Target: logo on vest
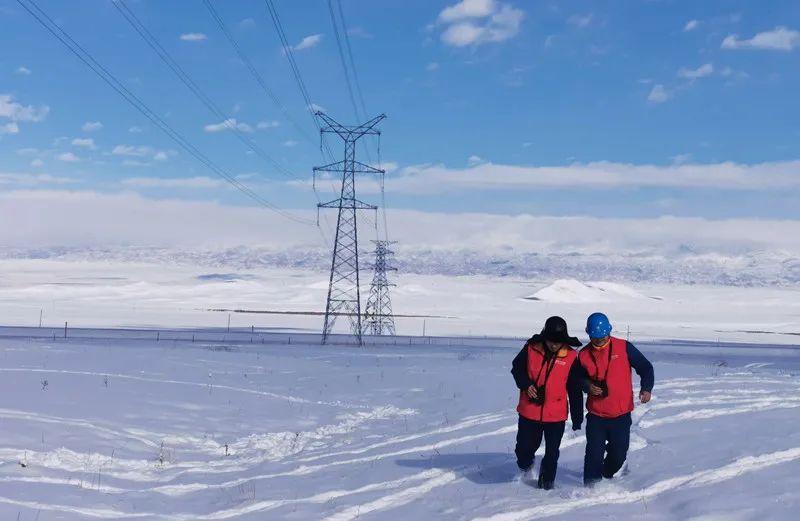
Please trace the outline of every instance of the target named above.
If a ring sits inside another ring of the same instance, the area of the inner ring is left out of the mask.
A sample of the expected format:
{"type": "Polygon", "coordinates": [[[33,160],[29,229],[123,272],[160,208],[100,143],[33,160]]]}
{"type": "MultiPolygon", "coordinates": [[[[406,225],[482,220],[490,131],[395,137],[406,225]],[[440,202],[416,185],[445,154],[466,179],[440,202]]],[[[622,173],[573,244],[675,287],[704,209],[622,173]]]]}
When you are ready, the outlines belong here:
{"type": "Polygon", "coordinates": [[[557,360],[559,359],[555,360],[555,364],[560,365],[566,365],[566,362],[562,360],[557,360]]]}
{"type": "Polygon", "coordinates": [[[619,357],[619,355],[617,354],[612,354],[611,359],[612,360],[618,359],[619,357]]]}

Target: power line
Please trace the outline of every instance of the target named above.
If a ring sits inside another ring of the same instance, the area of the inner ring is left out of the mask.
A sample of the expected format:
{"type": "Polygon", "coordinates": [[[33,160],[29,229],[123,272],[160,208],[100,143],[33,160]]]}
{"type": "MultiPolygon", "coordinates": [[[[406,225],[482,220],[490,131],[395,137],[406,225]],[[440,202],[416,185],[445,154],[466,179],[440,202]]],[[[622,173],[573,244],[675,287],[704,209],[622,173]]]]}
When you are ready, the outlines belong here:
{"type": "Polygon", "coordinates": [[[315,108],[304,82],[298,66],[295,60],[292,48],[287,39],[277,11],[272,0],[264,0],[268,12],[281,42],[284,54],[288,61],[294,77],[307,108],[313,120],[315,125],[318,129],[322,128],[315,114],[315,108]]]}
{"type": "Polygon", "coordinates": [[[281,112],[286,119],[292,123],[292,124],[305,139],[315,146],[317,143],[296,121],[288,112],[286,108],[280,100],[269,87],[264,79],[244,52],[212,4],[210,0],[203,0],[212,17],[216,22],[236,52],[240,59],[246,66],[255,80],[264,92],[272,101],[281,112]]]}
{"type": "Polygon", "coordinates": [[[361,120],[361,116],[359,113],[359,109],[356,103],[352,84],[340,37],[338,26],[334,12],[332,0],[328,0],[327,2],[332,25],[343,70],[346,84],[356,120],[361,120]]]}
{"type": "MultiPolygon", "coordinates": [[[[278,36],[284,55],[288,62],[297,86],[303,99],[307,109],[311,116],[314,124],[320,132],[320,151],[324,150],[331,162],[335,161],[333,154],[325,139],[325,135],[322,131],[322,127],[316,113],[318,108],[312,101],[308,90],[302,77],[302,75],[295,59],[292,47],[289,43],[276,8],[272,0],[264,0],[265,6],[278,36]]],[[[336,190],[332,183],[332,189],[335,194],[336,190]]],[[[327,216],[323,216],[328,226],[327,216]]],[[[315,196],[317,193],[315,186],[314,188],[315,196]]],[[[319,201],[319,197],[317,194],[317,200],[319,201]]]]}
{"type": "Polygon", "coordinates": [[[156,38],[126,4],[125,0],[112,0],[112,4],[144,40],[156,53],[159,57],[173,72],[180,80],[215,116],[223,120],[223,124],[247,147],[285,176],[299,179],[300,177],[286,169],[239,129],[238,124],[213,101],[172,57],[156,38]]]}
{"type": "Polygon", "coordinates": [[[293,221],[303,224],[313,224],[313,222],[290,214],[265,199],[237,179],[232,175],[217,165],[153,111],[140,99],[123,85],[116,77],[101,64],[38,6],[34,0],[16,0],[20,5],[41,25],[65,46],[71,52],[123,98],[175,142],[179,146],[219,176],[243,193],[261,205],[293,221]]]}
{"type": "MultiPolygon", "coordinates": [[[[343,12],[340,2],[338,5],[344,36],[350,61],[349,68],[344,52],[337,20],[334,12],[332,0],[328,0],[328,9],[340,59],[350,100],[357,120],[361,119],[354,94],[353,81],[351,81],[350,73],[349,69],[352,69],[353,75],[364,115],[366,118],[366,110],[363,98],[357,78],[357,74],[352,56],[346,24],[343,16],[343,12]]],[[[366,141],[363,141],[362,146],[369,162],[374,163],[366,141]]]]}
{"type": "Polygon", "coordinates": [[[367,112],[361,88],[357,70],[353,56],[348,30],[341,3],[341,0],[336,0],[340,17],[342,24],[346,47],[354,77],[356,89],[360,103],[362,111],[365,115],[367,112]]]}
{"type": "MultiPolygon", "coordinates": [[[[288,121],[294,126],[303,137],[313,145],[318,145],[311,137],[289,113],[285,106],[269,87],[263,77],[258,71],[245,53],[224,22],[222,18],[214,7],[210,0],[203,0],[203,1],[212,17],[228,40],[240,59],[246,66],[250,73],[261,88],[277,107],[288,121]]],[[[326,244],[330,245],[330,241],[323,231],[317,219],[317,226],[326,244]]],[[[318,203],[322,203],[315,186],[312,184],[313,191],[318,203]]],[[[323,216],[326,225],[329,229],[331,225],[328,220],[327,216],[323,216]]],[[[328,148],[328,156],[332,161],[332,156],[328,148]]],[[[324,156],[322,151],[323,147],[321,141],[320,152],[324,156]]],[[[316,126],[316,119],[314,119],[315,125],[316,126]]]]}

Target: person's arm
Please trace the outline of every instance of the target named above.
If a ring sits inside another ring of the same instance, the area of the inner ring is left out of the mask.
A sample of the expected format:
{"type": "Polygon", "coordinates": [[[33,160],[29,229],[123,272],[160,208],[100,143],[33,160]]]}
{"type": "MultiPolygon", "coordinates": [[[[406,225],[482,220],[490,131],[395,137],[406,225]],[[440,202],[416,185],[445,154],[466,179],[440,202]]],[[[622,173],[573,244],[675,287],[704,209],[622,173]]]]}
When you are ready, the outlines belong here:
{"type": "Polygon", "coordinates": [[[589,387],[591,383],[591,380],[588,373],[585,368],[580,361],[580,357],[578,356],[575,361],[573,366],[571,370],[570,377],[573,377],[571,373],[572,373],[573,369],[576,373],[575,377],[577,380],[581,390],[584,393],[589,393],[589,387]]]}
{"type": "Polygon", "coordinates": [[[526,344],[516,356],[513,361],[511,372],[518,388],[523,391],[528,389],[532,384],[531,380],[528,374],[528,348],[526,344]]]}
{"type": "Polygon", "coordinates": [[[569,399],[570,414],[572,421],[572,430],[580,430],[583,421],[584,413],[583,395],[584,389],[584,383],[585,379],[583,375],[585,372],[576,356],[573,362],[568,377],[567,388],[569,399]]]}
{"type": "Polygon", "coordinates": [[[627,346],[627,355],[631,366],[640,377],[640,391],[642,392],[651,393],[654,385],[654,369],[650,361],[632,344],[628,341],[627,346]]]}

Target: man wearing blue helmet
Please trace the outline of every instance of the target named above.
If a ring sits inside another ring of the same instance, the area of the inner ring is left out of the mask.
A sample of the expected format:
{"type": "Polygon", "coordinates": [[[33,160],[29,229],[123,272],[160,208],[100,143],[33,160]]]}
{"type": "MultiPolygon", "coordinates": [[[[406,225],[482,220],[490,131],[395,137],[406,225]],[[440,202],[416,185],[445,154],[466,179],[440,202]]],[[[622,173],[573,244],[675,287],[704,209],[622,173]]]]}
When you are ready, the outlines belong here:
{"type": "Polygon", "coordinates": [[[630,437],[631,415],[634,407],[631,369],[635,370],[640,378],[640,403],[650,402],[654,379],[653,366],[642,353],[628,341],[611,336],[612,327],[607,316],[602,313],[594,313],[587,318],[586,331],[590,338],[590,343],[583,347],[578,356],[588,394],[586,432],[587,443],[584,464],[584,483],[589,487],[604,478],[610,479],[618,472],[626,460],[630,437]]]}

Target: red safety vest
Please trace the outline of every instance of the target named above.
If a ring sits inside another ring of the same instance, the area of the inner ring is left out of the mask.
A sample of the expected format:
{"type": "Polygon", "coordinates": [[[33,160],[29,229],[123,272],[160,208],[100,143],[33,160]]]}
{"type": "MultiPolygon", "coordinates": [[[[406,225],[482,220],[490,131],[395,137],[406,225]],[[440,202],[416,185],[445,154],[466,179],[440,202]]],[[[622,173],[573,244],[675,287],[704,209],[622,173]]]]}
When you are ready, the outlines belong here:
{"type": "Polygon", "coordinates": [[[545,347],[541,344],[527,344],[528,354],[528,362],[527,367],[528,375],[535,386],[545,385],[545,401],[543,405],[536,404],[529,399],[525,390],[521,390],[517,410],[520,415],[531,420],[543,422],[557,422],[566,421],[568,414],[568,403],[567,382],[570,369],[577,355],[572,348],[562,348],[555,356],[545,359],[545,347]]]}
{"type": "Polygon", "coordinates": [[[587,408],[590,413],[605,418],[615,418],[633,411],[634,407],[632,384],[632,369],[627,354],[627,341],[612,336],[609,344],[602,348],[595,348],[591,343],[582,348],[578,355],[579,361],[591,379],[596,380],[605,380],[608,387],[608,397],[596,397],[588,394],[587,403],[587,408]]]}

